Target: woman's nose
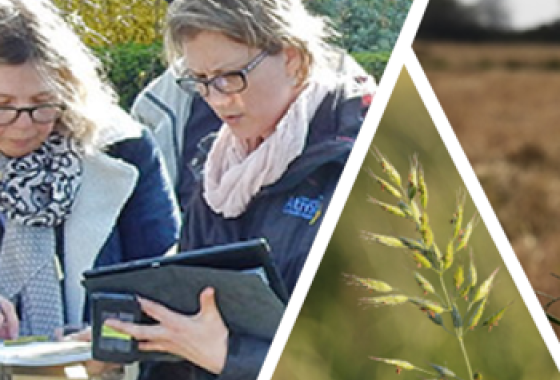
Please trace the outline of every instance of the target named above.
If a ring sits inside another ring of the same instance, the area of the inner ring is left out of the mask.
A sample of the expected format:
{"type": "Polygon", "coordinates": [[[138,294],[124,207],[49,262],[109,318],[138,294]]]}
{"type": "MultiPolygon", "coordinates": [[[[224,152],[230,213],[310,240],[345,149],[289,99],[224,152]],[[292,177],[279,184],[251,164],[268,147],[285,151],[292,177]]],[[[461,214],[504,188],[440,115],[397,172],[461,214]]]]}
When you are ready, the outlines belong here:
{"type": "Polygon", "coordinates": [[[33,125],[33,120],[32,120],[30,112],[22,111],[13,122],[12,125],[18,127],[28,127],[33,125]]]}

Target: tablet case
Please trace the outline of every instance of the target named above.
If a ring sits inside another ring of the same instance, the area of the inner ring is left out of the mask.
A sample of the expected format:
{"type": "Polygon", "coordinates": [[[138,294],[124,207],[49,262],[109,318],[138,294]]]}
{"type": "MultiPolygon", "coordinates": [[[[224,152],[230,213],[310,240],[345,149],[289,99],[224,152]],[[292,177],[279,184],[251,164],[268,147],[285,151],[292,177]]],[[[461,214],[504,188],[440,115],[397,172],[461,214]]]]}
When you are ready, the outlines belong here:
{"type": "MultiPolygon", "coordinates": [[[[284,286],[270,258],[268,246],[263,238],[249,241],[184,252],[169,256],[141,260],[85,271],[83,283],[89,296],[96,292],[136,294],[159,302],[171,309],[189,315],[196,314],[199,309],[199,294],[205,287],[215,287],[217,303],[226,325],[233,332],[250,335],[268,340],[272,339],[280,322],[288,297],[284,286]]],[[[157,353],[137,352],[133,359],[137,360],[152,359],[167,360],[171,358],[157,353]]],[[[150,323],[145,315],[141,322],[150,323]]]]}

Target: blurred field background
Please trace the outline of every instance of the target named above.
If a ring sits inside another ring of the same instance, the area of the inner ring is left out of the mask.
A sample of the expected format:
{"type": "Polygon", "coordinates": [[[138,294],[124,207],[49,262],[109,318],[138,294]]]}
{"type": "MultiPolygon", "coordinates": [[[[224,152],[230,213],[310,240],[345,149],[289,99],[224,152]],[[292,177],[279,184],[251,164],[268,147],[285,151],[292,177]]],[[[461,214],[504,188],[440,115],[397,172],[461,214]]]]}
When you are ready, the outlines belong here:
{"type": "MultiPolygon", "coordinates": [[[[413,47],[442,106],[502,225],[535,291],[545,293],[554,297],[560,297],[560,279],[553,277],[551,273],[560,274],[560,175],[560,149],[558,93],[560,89],[560,22],[549,23],[522,30],[485,27],[472,21],[476,9],[463,7],[451,0],[433,0],[428,7],[413,47]],[[445,15],[455,15],[456,21],[453,25],[445,15]]],[[[548,309],[554,316],[560,316],[560,301],[548,309]]],[[[549,301],[549,297],[539,296],[543,304],[549,301]]],[[[560,326],[554,325],[557,335],[560,336],[560,326]]]]}
{"type": "MultiPolygon", "coordinates": [[[[374,295],[361,288],[348,285],[343,273],[382,280],[420,297],[423,293],[416,284],[412,273],[416,266],[406,251],[366,242],[359,238],[361,229],[388,235],[418,237],[410,224],[366,201],[368,194],[389,203],[393,197],[380,191],[379,186],[362,170],[354,186],[274,375],[274,379],[334,380],[339,379],[396,379],[395,367],[370,360],[370,356],[402,359],[424,368],[434,363],[448,367],[464,380],[468,378],[458,342],[428,319],[426,315],[410,304],[377,308],[360,304],[359,299],[374,295]]],[[[541,379],[560,379],[560,375],[513,283],[483,223],[479,223],[470,241],[478,271],[479,282],[488,277],[495,268],[500,267],[487,307],[489,315],[514,300],[499,325],[489,333],[486,328],[479,328],[468,334],[465,339],[473,370],[482,372],[484,379],[528,380],[541,379]]],[[[372,143],[396,166],[404,180],[408,172],[410,155],[417,153],[423,166],[430,197],[428,211],[436,243],[444,248],[453,229],[450,220],[455,209],[457,191],[465,188],[408,74],[403,71],[372,143]]],[[[368,155],[362,169],[370,168],[381,175],[381,169],[373,156],[368,155]]],[[[476,210],[467,196],[465,218],[470,218],[476,210]]],[[[418,373],[403,372],[400,377],[412,379],[425,377],[418,373]]],[[[462,251],[455,259],[468,264],[466,251],[462,251]]],[[[432,282],[431,272],[422,271],[432,282]]]]}

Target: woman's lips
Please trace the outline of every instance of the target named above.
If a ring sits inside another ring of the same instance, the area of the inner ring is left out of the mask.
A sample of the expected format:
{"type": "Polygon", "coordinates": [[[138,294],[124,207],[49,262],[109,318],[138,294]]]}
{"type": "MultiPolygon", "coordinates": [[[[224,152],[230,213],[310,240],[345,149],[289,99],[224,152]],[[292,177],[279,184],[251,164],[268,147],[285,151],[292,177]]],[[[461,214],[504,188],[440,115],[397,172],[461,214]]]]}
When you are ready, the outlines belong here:
{"type": "Polygon", "coordinates": [[[225,123],[231,126],[238,125],[240,122],[242,118],[242,115],[231,115],[223,117],[223,119],[225,123]]]}

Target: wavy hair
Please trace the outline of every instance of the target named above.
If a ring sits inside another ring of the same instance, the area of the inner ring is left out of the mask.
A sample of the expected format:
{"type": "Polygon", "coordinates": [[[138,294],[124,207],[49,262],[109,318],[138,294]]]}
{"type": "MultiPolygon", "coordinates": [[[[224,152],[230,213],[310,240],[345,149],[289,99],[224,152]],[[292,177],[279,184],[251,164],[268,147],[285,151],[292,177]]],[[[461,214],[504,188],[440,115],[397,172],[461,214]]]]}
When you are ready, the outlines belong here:
{"type": "Polygon", "coordinates": [[[118,107],[116,93],[101,76],[101,63],[81,41],[77,34],[71,29],[54,6],[46,0],[0,0],[0,64],[15,65],[31,63],[45,82],[50,87],[57,98],[66,108],[61,119],[55,127],[60,132],[74,137],[86,151],[101,144],[98,137],[103,134],[103,129],[119,127],[111,124],[110,116],[112,107],[118,107]]]}
{"type": "Polygon", "coordinates": [[[164,38],[168,62],[172,63],[180,61],[182,40],[195,38],[200,32],[207,31],[219,32],[237,42],[275,54],[287,46],[292,46],[298,49],[304,61],[300,78],[305,81],[314,67],[328,67],[332,48],[327,41],[337,33],[330,27],[327,18],[311,15],[299,0],[176,0],[168,8],[164,38]]]}

